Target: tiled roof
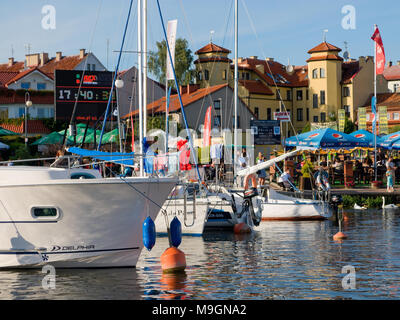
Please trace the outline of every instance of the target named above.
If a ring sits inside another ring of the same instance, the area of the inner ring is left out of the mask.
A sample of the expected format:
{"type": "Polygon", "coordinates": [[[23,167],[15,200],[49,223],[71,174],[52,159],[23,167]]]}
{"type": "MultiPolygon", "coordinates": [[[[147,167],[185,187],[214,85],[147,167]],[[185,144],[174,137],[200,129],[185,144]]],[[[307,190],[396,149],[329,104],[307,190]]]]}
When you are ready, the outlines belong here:
{"type": "MultiPolygon", "coordinates": [[[[0,89],[0,104],[25,104],[25,94],[18,94],[16,90],[0,89]]],[[[54,93],[52,92],[29,91],[30,95],[30,99],[34,105],[37,104],[49,104],[54,105],[54,93]]]]}
{"type": "Polygon", "coordinates": [[[400,65],[393,65],[395,66],[388,67],[384,69],[383,75],[385,79],[389,81],[392,80],[400,80],[400,65]]]}
{"type": "Polygon", "coordinates": [[[24,69],[24,62],[13,62],[15,63],[11,66],[10,67],[8,63],[2,64],[0,64],[0,71],[15,72],[19,72],[24,69]]]}
{"type": "MultiPolygon", "coordinates": [[[[181,94],[182,102],[184,107],[196,101],[201,99],[210,94],[223,88],[228,86],[228,84],[223,84],[200,89],[197,90],[188,94],[188,93],[181,94]]],[[[147,105],[147,113],[165,113],[166,98],[164,97],[151,103],[147,105]]],[[[174,112],[180,110],[180,104],[178,94],[174,94],[176,95],[171,95],[170,99],[169,112],[174,112]]],[[[132,111],[132,116],[138,115],[138,110],[132,111]]],[[[123,117],[126,118],[130,117],[131,113],[130,113],[123,117]]]]}
{"type": "Polygon", "coordinates": [[[0,88],[5,87],[5,86],[8,82],[19,74],[19,72],[18,72],[0,71],[0,88]]]}
{"type": "MultiPolygon", "coordinates": [[[[280,63],[275,61],[269,61],[252,58],[247,58],[238,63],[238,69],[246,69],[250,70],[254,72],[264,81],[270,86],[274,86],[274,78],[277,86],[290,87],[299,87],[308,85],[308,80],[306,75],[300,75],[300,72],[294,72],[290,74],[286,71],[286,67],[280,63]],[[263,65],[264,72],[260,71],[256,66],[263,65]]],[[[233,68],[233,65],[230,66],[233,68]]]]}
{"type": "Polygon", "coordinates": [[[201,63],[208,62],[226,62],[231,63],[232,61],[232,60],[226,57],[220,57],[216,56],[214,57],[200,58],[195,60],[194,63],[195,64],[199,63],[200,61],[201,63]]]}
{"type": "MultiPolygon", "coordinates": [[[[400,109],[400,93],[379,93],[381,94],[377,94],[377,106],[397,107],[399,107],[400,109]]],[[[371,94],[366,102],[364,106],[368,108],[371,108],[371,100],[373,96],[373,94],[371,94]]]]}
{"type": "Polygon", "coordinates": [[[216,45],[212,43],[210,43],[195,52],[195,54],[200,54],[216,52],[230,53],[231,51],[220,46],[216,45]]]}
{"type": "Polygon", "coordinates": [[[47,77],[49,77],[52,79],[54,78],[52,77],[51,77],[47,74],[42,71],[38,68],[37,67],[33,67],[33,68],[28,69],[24,71],[20,72],[13,78],[9,80],[6,84],[6,86],[17,81],[21,79],[27,75],[35,71],[37,71],[41,73],[47,77]]]}
{"type": "Polygon", "coordinates": [[[337,51],[340,52],[341,50],[341,49],[333,45],[326,42],[325,42],[320,43],[320,44],[313,48],[308,51],[309,54],[317,52],[333,51],[337,51]]]}
{"type": "Polygon", "coordinates": [[[347,84],[351,83],[352,79],[356,76],[361,69],[360,69],[359,65],[359,61],[352,61],[350,62],[344,62],[342,65],[342,82],[343,84],[347,84]]]}
{"type": "Polygon", "coordinates": [[[326,55],[321,55],[309,58],[306,62],[314,61],[329,60],[336,60],[343,61],[343,58],[335,54],[324,54],[326,55]]]}
{"type": "MultiPolygon", "coordinates": [[[[48,128],[44,126],[43,122],[40,120],[29,120],[28,119],[27,124],[28,133],[33,134],[48,134],[51,132],[48,128]]],[[[0,127],[20,134],[25,133],[25,121],[23,121],[18,125],[16,124],[0,123],[0,127]]]]}
{"type": "Polygon", "coordinates": [[[87,53],[86,55],[82,58],[81,59],[79,55],[73,56],[68,56],[62,57],[59,62],[54,58],[50,59],[44,66],[38,68],[42,71],[41,72],[54,74],[55,69],[62,70],[72,70],[87,57],[87,53]]]}
{"type": "Polygon", "coordinates": [[[274,94],[270,88],[264,84],[259,80],[239,80],[240,85],[244,86],[249,92],[249,93],[267,95],[272,95],[274,94]]]}

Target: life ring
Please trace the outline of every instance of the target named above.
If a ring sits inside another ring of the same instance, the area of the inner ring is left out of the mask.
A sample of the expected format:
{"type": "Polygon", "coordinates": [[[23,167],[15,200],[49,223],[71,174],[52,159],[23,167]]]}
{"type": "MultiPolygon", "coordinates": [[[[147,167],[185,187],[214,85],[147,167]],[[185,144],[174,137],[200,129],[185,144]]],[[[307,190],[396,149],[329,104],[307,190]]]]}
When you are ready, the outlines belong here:
{"type": "Polygon", "coordinates": [[[252,186],[253,188],[257,188],[257,183],[256,176],[253,174],[249,174],[245,176],[244,186],[245,190],[249,189],[249,182],[251,179],[252,186]]]}
{"type": "Polygon", "coordinates": [[[319,174],[318,174],[315,182],[316,186],[324,191],[326,191],[330,189],[330,185],[328,181],[328,180],[325,175],[319,174]]]}

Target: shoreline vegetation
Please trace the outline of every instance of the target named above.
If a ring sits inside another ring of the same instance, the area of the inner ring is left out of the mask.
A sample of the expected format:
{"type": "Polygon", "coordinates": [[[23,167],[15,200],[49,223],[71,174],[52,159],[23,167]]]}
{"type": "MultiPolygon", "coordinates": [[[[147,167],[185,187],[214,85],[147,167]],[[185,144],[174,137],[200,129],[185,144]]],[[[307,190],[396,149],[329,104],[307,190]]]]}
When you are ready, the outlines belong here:
{"type": "MultiPolygon", "coordinates": [[[[373,209],[378,209],[382,208],[383,201],[382,196],[370,197],[372,196],[352,195],[343,195],[343,208],[346,209],[350,209],[354,208],[355,203],[356,204],[360,206],[365,206],[366,208],[373,209]]],[[[390,203],[398,203],[397,198],[395,195],[387,195],[389,196],[385,196],[385,201],[387,204],[390,203]]]]}

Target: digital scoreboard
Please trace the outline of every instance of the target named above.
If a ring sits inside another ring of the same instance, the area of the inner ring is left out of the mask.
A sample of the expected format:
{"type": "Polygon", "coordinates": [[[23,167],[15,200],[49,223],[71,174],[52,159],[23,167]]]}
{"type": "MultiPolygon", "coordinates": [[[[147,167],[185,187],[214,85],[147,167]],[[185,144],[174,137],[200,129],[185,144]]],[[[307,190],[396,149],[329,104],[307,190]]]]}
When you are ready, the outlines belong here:
{"type": "MultiPolygon", "coordinates": [[[[75,103],[77,103],[75,118],[90,118],[97,119],[102,117],[105,111],[109,100],[113,77],[113,73],[106,71],[89,71],[77,70],[73,71],[67,70],[55,70],[55,115],[56,119],[70,119],[72,114],[75,103]]],[[[115,90],[112,97],[112,102],[115,102],[115,90]]]]}

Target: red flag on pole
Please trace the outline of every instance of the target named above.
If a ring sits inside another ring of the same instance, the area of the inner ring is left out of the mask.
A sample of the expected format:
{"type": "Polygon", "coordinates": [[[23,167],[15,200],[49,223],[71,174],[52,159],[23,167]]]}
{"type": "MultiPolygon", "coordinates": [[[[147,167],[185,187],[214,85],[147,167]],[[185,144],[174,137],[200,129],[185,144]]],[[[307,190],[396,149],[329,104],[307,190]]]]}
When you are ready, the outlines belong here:
{"type": "Polygon", "coordinates": [[[385,54],[382,40],[378,27],[376,27],[375,31],[372,37],[370,38],[375,42],[376,62],[376,74],[382,74],[384,70],[385,66],[385,54]]]}
{"type": "Polygon", "coordinates": [[[211,106],[207,109],[204,122],[203,139],[203,147],[206,147],[211,145],[211,114],[212,108],[211,106]]]}

